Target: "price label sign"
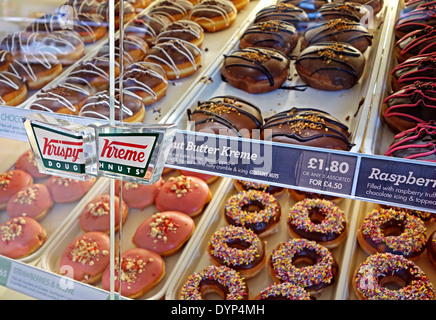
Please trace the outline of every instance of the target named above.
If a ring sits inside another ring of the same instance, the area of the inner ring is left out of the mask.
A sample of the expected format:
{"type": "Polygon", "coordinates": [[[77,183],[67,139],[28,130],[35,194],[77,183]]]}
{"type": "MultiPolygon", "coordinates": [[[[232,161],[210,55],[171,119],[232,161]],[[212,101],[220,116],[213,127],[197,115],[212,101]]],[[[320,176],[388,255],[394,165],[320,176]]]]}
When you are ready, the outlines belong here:
{"type": "Polygon", "coordinates": [[[296,167],[295,177],[296,175],[296,184],[301,187],[319,190],[322,191],[346,195],[351,195],[354,181],[355,172],[357,157],[333,153],[328,153],[312,151],[302,151],[296,167]]]}

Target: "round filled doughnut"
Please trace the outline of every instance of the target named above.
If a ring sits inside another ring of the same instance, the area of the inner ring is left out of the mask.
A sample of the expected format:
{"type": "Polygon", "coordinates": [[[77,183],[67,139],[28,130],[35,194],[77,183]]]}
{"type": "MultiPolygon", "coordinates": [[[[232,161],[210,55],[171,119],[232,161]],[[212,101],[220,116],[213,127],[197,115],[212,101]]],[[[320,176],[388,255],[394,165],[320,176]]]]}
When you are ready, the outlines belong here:
{"type": "Polygon", "coordinates": [[[427,244],[427,252],[428,258],[431,264],[436,268],[436,231],[435,231],[433,232],[432,232],[428,239],[427,244]]]}
{"type": "Polygon", "coordinates": [[[6,71],[2,71],[4,72],[0,72],[0,105],[13,106],[17,106],[24,102],[27,99],[28,93],[27,87],[22,79],[13,73],[6,71]]]}
{"type": "Polygon", "coordinates": [[[405,35],[396,42],[394,52],[397,59],[398,63],[402,63],[407,60],[416,56],[421,55],[430,55],[436,53],[436,46],[434,40],[436,36],[436,26],[415,30],[405,35]]]}
{"type": "Polygon", "coordinates": [[[305,239],[292,239],[285,242],[281,242],[272,252],[268,262],[269,271],[272,278],[275,282],[289,282],[300,286],[306,289],[312,296],[321,292],[321,291],[334,284],[338,276],[339,268],[338,263],[329,249],[313,241],[305,239]]]}
{"type": "Polygon", "coordinates": [[[216,293],[226,300],[248,300],[248,288],[245,279],[236,271],[226,266],[219,266],[211,265],[200,271],[191,274],[183,285],[179,293],[179,300],[204,300],[206,295],[210,293],[216,293]]]}
{"type": "Polygon", "coordinates": [[[150,105],[158,101],[164,97],[167,91],[168,85],[168,78],[164,69],[158,64],[143,61],[132,64],[126,68],[123,74],[122,86],[124,90],[129,91],[141,97],[143,103],[146,106],[150,105]]]}
{"type": "Polygon", "coordinates": [[[252,278],[262,271],[265,266],[266,257],[265,250],[265,244],[256,233],[249,229],[242,227],[232,225],[228,225],[221,228],[212,235],[208,243],[207,251],[211,260],[214,265],[224,265],[237,271],[243,278],[248,279],[252,278]]]}
{"type": "Polygon", "coordinates": [[[2,210],[6,208],[9,200],[17,193],[21,190],[26,188],[33,183],[33,177],[28,173],[24,171],[19,169],[15,169],[0,173],[0,209],[2,210]]]}
{"type": "Polygon", "coordinates": [[[166,18],[172,22],[180,20],[187,19],[193,7],[193,5],[190,1],[186,0],[160,0],[150,9],[148,13],[154,16],[162,16],[166,18]]]}
{"type": "MultiPolygon", "coordinates": [[[[161,256],[149,250],[141,248],[133,248],[122,253],[120,264],[120,271],[115,270],[115,291],[119,291],[122,296],[132,299],[138,298],[144,295],[160,282],[165,274],[165,263],[161,256]]],[[[110,276],[110,270],[109,265],[105,270],[102,277],[102,285],[104,290],[110,290],[110,285],[111,281],[110,276]]]]}
{"type": "Polygon", "coordinates": [[[310,293],[302,287],[289,282],[285,282],[281,283],[275,283],[270,285],[264,289],[256,295],[255,300],[311,300],[310,293]]]}
{"type": "Polygon", "coordinates": [[[359,300],[435,300],[435,294],[433,286],[430,280],[423,270],[413,262],[400,255],[388,253],[377,253],[370,256],[357,267],[352,279],[353,289],[359,300]]]}
{"type": "MultiPolygon", "coordinates": [[[[121,121],[131,123],[136,123],[141,122],[145,119],[146,111],[141,97],[128,90],[123,90],[123,95],[122,99],[119,89],[115,89],[114,104],[114,119],[117,121],[121,121]],[[121,104],[121,99],[122,101],[122,107],[121,104]]],[[[110,120],[110,116],[111,110],[109,90],[105,90],[96,93],[89,97],[88,98],[80,110],[78,115],[84,117],[100,118],[101,119],[110,120]]]]}
{"type": "Polygon", "coordinates": [[[302,9],[289,3],[279,2],[275,4],[267,6],[258,11],[255,16],[254,23],[265,21],[274,20],[279,20],[284,21],[291,24],[296,28],[298,32],[301,32],[307,28],[308,23],[309,19],[307,13],[302,9]]]}
{"type": "Polygon", "coordinates": [[[245,191],[255,189],[253,190],[258,190],[272,194],[273,196],[277,198],[283,194],[286,188],[271,185],[267,184],[260,183],[242,180],[236,179],[233,182],[235,187],[239,192],[241,191],[245,191]]]}
{"type": "MultiPolygon", "coordinates": [[[[143,184],[132,182],[126,181],[122,182],[122,188],[121,192],[123,201],[126,203],[129,208],[139,209],[142,210],[147,207],[153,204],[159,188],[162,186],[163,180],[161,179],[156,182],[150,185],[143,184]]],[[[115,195],[119,197],[119,180],[115,180],[115,195]]]]}
{"type": "Polygon", "coordinates": [[[330,2],[330,0],[278,0],[277,3],[282,3],[280,2],[291,4],[305,11],[308,16],[309,19],[312,20],[315,18],[318,11],[322,6],[322,5],[326,4],[330,2]]]}
{"type": "Polygon", "coordinates": [[[193,74],[199,69],[202,57],[201,50],[196,46],[184,40],[177,39],[175,40],[169,40],[165,42],[159,43],[150,48],[149,52],[144,61],[154,63],[160,65],[166,72],[168,79],[172,80],[181,79],[193,74]]]}
{"type": "Polygon", "coordinates": [[[177,177],[171,177],[163,183],[158,192],[155,199],[156,209],[161,212],[170,211],[180,211],[192,217],[197,216],[202,213],[205,207],[211,201],[211,192],[207,183],[203,180],[197,177],[191,176],[179,176],[177,177]]]}
{"type": "Polygon", "coordinates": [[[263,120],[261,109],[254,104],[240,98],[233,96],[216,96],[208,100],[200,102],[194,110],[188,109],[188,116],[189,120],[192,124],[192,130],[202,132],[212,132],[216,134],[249,138],[256,136],[261,127],[263,120]]]}
{"type": "Polygon", "coordinates": [[[436,81],[436,53],[426,55],[420,55],[410,58],[394,67],[391,72],[392,79],[391,86],[392,84],[392,89],[395,93],[400,90],[404,87],[408,85],[412,85],[418,81],[421,82],[432,82],[436,81]]]}
{"type": "Polygon", "coordinates": [[[55,203],[71,203],[80,200],[89,190],[93,185],[97,178],[92,178],[88,180],[83,181],[69,178],[65,178],[61,177],[51,176],[46,184],[50,192],[55,203]]]}
{"type": "Polygon", "coordinates": [[[14,58],[14,55],[8,50],[1,49],[0,52],[0,72],[6,71],[8,68],[11,62],[13,62],[14,58]]]}
{"type": "MultiPolygon", "coordinates": [[[[92,232],[96,231],[110,234],[110,219],[111,209],[110,205],[111,201],[109,193],[95,197],[84,206],[79,217],[79,223],[80,229],[84,232],[92,232]]],[[[115,218],[115,233],[120,229],[120,224],[123,225],[129,213],[129,209],[124,201],[119,198],[120,197],[115,196],[114,201],[114,206],[113,210],[115,218]]]]}
{"type": "Polygon", "coordinates": [[[30,217],[38,221],[42,220],[45,216],[49,213],[53,206],[53,202],[52,198],[48,189],[44,184],[37,183],[31,185],[26,188],[19,191],[9,200],[6,209],[7,213],[10,218],[13,218],[21,216],[25,216],[30,217]]]}
{"type": "Polygon", "coordinates": [[[223,80],[234,87],[253,94],[270,92],[280,88],[289,76],[290,59],[282,53],[273,49],[265,48],[245,48],[247,49],[236,50],[225,56],[221,69],[221,75],[223,80]]]}
{"type": "Polygon", "coordinates": [[[413,261],[417,260],[424,251],[426,247],[427,238],[426,235],[426,228],[423,221],[417,217],[409,214],[406,211],[398,210],[394,208],[379,208],[371,211],[363,221],[357,233],[357,240],[363,250],[369,254],[374,254],[380,252],[384,253],[386,252],[401,255],[413,261]]]}
{"type": "Polygon", "coordinates": [[[365,27],[369,22],[369,18],[371,15],[370,8],[362,4],[351,1],[335,1],[328,3],[323,4],[319,9],[315,15],[314,18],[315,21],[326,21],[339,18],[357,22],[362,23],[365,27]]]}
{"type": "Polygon", "coordinates": [[[275,197],[268,193],[257,190],[249,190],[247,191],[242,191],[230,197],[225,203],[224,214],[226,220],[228,224],[244,227],[254,231],[261,238],[268,236],[277,231],[278,225],[281,215],[281,207],[278,201],[275,197]]]}
{"type": "Polygon", "coordinates": [[[0,224],[0,255],[2,255],[14,259],[20,259],[28,256],[40,249],[45,242],[47,238],[46,230],[35,219],[28,217],[14,217],[16,218],[11,218],[0,224]]]}
{"type": "Polygon", "coordinates": [[[186,170],[181,170],[181,169],[177,171],[182,175],[187,176],[194,176],[199,178],[205,181],[207,184],[211,184],[216,181],[221,177],[214,175],[213,175],[197,172],[190,171],[186,170]]]}
{"type": "MultiPolygon", "coordinates": [[[[122,42],[119,37],[114,42],[115,59],[119,65],[120,64],[121,48],[123,49],[123,66],[125,67],[133,63],[141,61],[145,58],[148,53],[149,46],[145,40],[140,37],[130,34],[124,35],[122,42]]],[[[99,49],[96,55],[108,58],[110,53],[109,43],[107,43],[99,49]]]]}
{"type": "Polygon", "coordinates": [[[78,281],[90,284],[98,282],[101,278],[103,273],[110,261],[110,238],[106,233],[100,232],[89,232],[80,235],[73,240],[64,250],[61,256],[59,264],[59,273],[64,275],[71,276],[78,281]]]}
{"type": "Polygon", "coordinates": [[[237,12],[238,11],[232,1],[228,0],[204,0],[195,5],[194,5],[189,15],[188,19],[193,21],[199,24],[205,31],[210,32],[215,32],[223,30],[229,28],[234,22],[236,20],[237,12]]]}
{"type": "Polygon", "coordinates": [[[287,219],[289,233],[295,238],[304,238],[315,241],[320,244],[330,249],[337,247],[345,240],[347,233],[347,224],[344,212],[331,201],[320,199],[305,199],[295,204],[291,209],[288,215],[288,221],[287,219]]]}
{"type": "MultiPolygon", "coordinates": [[[[121,16],[124,24],[125,24],[136,16],[136,10],[130,2],[125,0],[117,0],[114,4],[114,23],[115,29],[119,29],[121,21],[121,16]],[[121,1],[123,1],[123,14],[120,13],[121,7],[121,1]]],[[[103,19],[108,26],[109,22],[109,1],[101,1],[95,10],[95,14],[103,17],[103,19]]]]}
{"type": "Polygon", "coordinates": [[[171,23],[169,19],[164,16],[156,14],[150,14],[144,13],[139,15],[127,23],[124,28],[124,35],[131,35],[139,37],[147,42],[148,46],[152,47],[156,42],[157,37],[163,28],[171,23]]]}
{"type": "Polygon", "coordinates": [[[295,63],[296,70],[301,79],[308,85],[313,88],[326,91],[335,91],[348,89],[355,85],[362,76],[365,66],[365,57],[361,52],[349,44],[336,42],[321,42],[310,46],[301,51],[295,63]]]}
{"type": "Polygon", "coordinates": [[[17,160],[15,164],[15,168],[21,170],[22,170],[28,173],[35,179],[43,179],[48,177],[48,175],[40,172],[37,166],[33,151],[29,149],[20,156],[17,160]]]}
{"type": "Polygon", "coordinates": [[[132,242],[138,247],[153,251],[164,257],[172,255],[179,251],[192,235],[195,229],[195,224],[193,219],[189,216],[181,212],[175,211],[168,211],[156,213],[144,220],[137,228],[132,238],[132,242]]]}
{"type": "Polygon", "coordinates": [[[398,17],[394,25],[394,32],[395,36],[399,39],[405,35],[409,33],[414,31],[418,31],[427,27],[436,25],[435,9],[434,6],[427,7],[423,6],[425,7],[417,8],[412,11],[406,13],[398,17]]]}
{"type": "Polygon", "coordinates": [[[274,49],[282,53],[287,56],[291,55],[298,43],[299,36],[294,25],[280,20],[268,20],[270,21],[259,22],[252,25],[246,29],[239,40],[239,47],[242,49],[253,47],[260,47],[274,49]]]}
{"type": "Polygon", "coordinates": [[[203,29],[197,22],[189,20],[178,20],[162,28],[160,32],[157,37],[157,42],[164,42],[170,40],[179,39],[184,40],[193,44],[197,46],[197,47],[201,47],[204,39],[204,33],[203,29]]]}

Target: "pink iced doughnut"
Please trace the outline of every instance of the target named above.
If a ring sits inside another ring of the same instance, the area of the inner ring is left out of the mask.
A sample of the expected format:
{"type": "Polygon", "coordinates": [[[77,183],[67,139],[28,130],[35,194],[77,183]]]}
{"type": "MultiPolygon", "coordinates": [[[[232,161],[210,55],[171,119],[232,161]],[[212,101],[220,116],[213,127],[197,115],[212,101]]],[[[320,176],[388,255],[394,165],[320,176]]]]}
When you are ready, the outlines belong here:
{"type": "Polygon", "coordinates": [[[204,207],[211,200],[211,192],[207,183],[203,180],[197,177],[180,175],[182,176],[169,178],[160,188],[156,198],[155,203],[157,210],[161,212],[166,211],[180,211],[192,217],[194,217],[202,213],[204,207]]]}
{"type": "Polygon", "coordinates": [[[185,170],[179,170],[179,172],[181,175],[188,176],[192,176],[197,177],[205,181],[206,183],[210,184],[218,180],[219,176],[202,173],[189,171],[185,170]]]}
{"type": "Polygon", "coordinates": [[[49,191],[47,187],[43,184],[32,184],[26,188],[21,190],[14,195],[8,202],[6,210],[10,218],[22,216],[27,216],[33,218],[38,221],[45,217],[50,211],[53,206],[53,201],[49,191]]]}
{"type": "Polygon", "coordinates": [[[30,174],[33,178],[38,179],[40,179],[47,178],[49,175],[42,173],[38,170],[36,162],[32,150],[28,150],[19,157],[15,164],[15,169],[20,169],[30,174]]]}
{"type": "Polygon", "coordinates": [[[46,184],[53,198],[54,202],[59,203],[71,203],[80,200],[89,190],[95,182],[96,178],[94,178],[84,181],[67,178],[53,176],[49,178],[46,184]]]}
{"type": "Polygon", "coordinates": [[[16,169],[17,170],[12,170],[0,173],[0,210],[5,209],[10,198],[16,194],[17,192],[33,183],[33,179],[31,175],[26,172],[22,170],[16,169]]]}
{"type": "Polygon", "coordinates": [[[17,218],[12,218],[0,224],[0,254],[13,259],[19,259],[27,256],[38,250],[46,241],[46,231],[35,219],[28,217],[15,217],[17,218]]]}
{"type": "MultiPolygon", "coordinates": [[[[117,268],[115,271],[115,290],[119,291],[119,284],[121,281],[121,295],[132,299],[141,297],[149,291],[160,282],[165,273],[165,264],[160,255],[149,250],[141,248],[134,248],[124,252],[121,257],[121,276],[117,268]]],[[[102,283],[103,289],[108,290],[110,289],[110,269],[108,266],[102,275],[102,283]]]]}
{"type": "Polygon", "coordinates": [[[180,250],[183,245],[189,240],[195,229],[195,223],[191,217],[183,213],[175,211],[168,211],[166,212],[156,213],[143,221],[136,230],[132,239],[133,242],[136,246],[154,251],[162,256],[168,256],[173,254],[180,250]]]}
{"type": "Polygon", "coordinates": [[[91,284],[100,280],[102,275],[110,260],[110,238],[106,233],[98,232],[91,232],[82,234],[74,239],[65,249],[60,260],[60,273],[72,276],[75,280],[91,284]]]}
{"type": "MultiPolygon", "coordinates": [[[[127,181],[123,182],[122,193],[122,197],[125,202],[129,208],[142,209],[153,204],[159,188],[162,184],[162,180],[160,180],[155,183],[150,185],[141,184],[127,181]]],[[[119,193],[119,182],[117,179],[116,184],[115,193],[118,197],[119,193]]]]}

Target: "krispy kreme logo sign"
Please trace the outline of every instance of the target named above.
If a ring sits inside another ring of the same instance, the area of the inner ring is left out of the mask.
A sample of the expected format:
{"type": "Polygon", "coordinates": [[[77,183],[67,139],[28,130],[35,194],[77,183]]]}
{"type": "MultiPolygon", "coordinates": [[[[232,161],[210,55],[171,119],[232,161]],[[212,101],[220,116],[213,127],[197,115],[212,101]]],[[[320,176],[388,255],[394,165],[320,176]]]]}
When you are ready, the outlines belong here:
{"type": "Polygon", "coordinates": [[[111,175],[124,175],[141,178],[145,177],[150,160],[154,150],[157,139],[157,135],[152,133],[126,134],[115,134],[107,133],[105,134],[100,134],[98,138],[98,157],[99,163],[98,168],[100,172],[107,173],[111,175]]]}
{"type": "Polygon", "coordinates": [[[44,167],[57,170],[78,173],[84,173],[85,169],[85,162],[83,150],[83,137],[80,135],[73,135],[62,132],[49,127],[40,126],[34,124],[33,127],[34,134],[44,167]]]}

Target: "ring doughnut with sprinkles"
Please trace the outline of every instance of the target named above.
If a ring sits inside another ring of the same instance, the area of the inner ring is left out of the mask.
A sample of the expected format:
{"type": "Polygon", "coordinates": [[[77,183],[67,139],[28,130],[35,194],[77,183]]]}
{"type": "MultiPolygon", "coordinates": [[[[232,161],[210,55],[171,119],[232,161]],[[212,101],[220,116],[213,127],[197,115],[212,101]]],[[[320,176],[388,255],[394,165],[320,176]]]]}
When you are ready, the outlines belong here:
{"type": "Polygon", "coordinates": [[[279,202],[275,197],[268,193],[257,190],[249,190],[247,191],[242,191],[230,197],[226,202],[224,213],[227,223],[230,224],[244,227],[252,230],[262,238],[276,232],[281,215],[281,208],[279,202]]]}
{"type": "Polygon", "coordinates": [[[329,248],[334,248],[340,245],[346,237],[347,231],[347,225],[344,213],[340,208],[330,201],[321,199],[305,199],[295,204],[291,209],[288,215],[288,229],[291,235],[296,238],[306,238],[314,241],[329,248]]]}
{"type": "Polygon", "coordinates": [[[281,283],[275,283],[271,285],[262,290],[255,298],[255,300],[311,300],[310,294],[302,287],[288,282],[281,283]]]}
{"type": "Polygon", "coordinates": [[[292,239],[288,241],[280,243],[272,252],[268,262],[269,271],[271,276],[275,282],[290,282],[303,287],[312,295],[320,293],[324,289],[334,284],[336,280],[339,270],[339,265],[331,252],[325,247],[313,241],[305,239],[292,239]]]}
{"type": "Polygon", "coordinates": [[[208,251],[211,261],[216,265],[225,265],[237,271],[246,279],[252,278],[256,275],[264,268],[266,259],[265,250],[265,244],[260,239],[256,233],[249,229],[242,227],[227,225],[215,232],[212,236],[208,244],[208,251]]]}
{"type": "Polygon", "coordinates": [[[182,300],[203,300],[206,294],[213,292],[221,295],[226,300],[248,300],[248,288],[245,279],[241,277],[238,272],[226,266],[217,266],[211,265],[202,270],[202,271],[191,274],[180,290],[179,298],[182,300]]]}
{"type": "Polygon", "coordinates": [[[378,253],[368,257],[357,269],[353,277],[353,288],[359,299],[364,300],[435,300],[435,295],[434,289],[428,277],[421,268],[412,261],[402,256],[389,253],[378,253]],[[396,287],[389,290],[388,286],[396,287]]]}
{"type": "Polygon", "coordinates": [[[417,217],[409,214],[405,211],[392,209],[393,208],[385,209],[374,209],[364,220],[357,234],[357,239],[361,247],[369,254],[374,254],[378,252],[388,252],[402,255],[411,260],[415,261],[424,252],[426,245],[426,228],[423,221],[417,217]]]}

